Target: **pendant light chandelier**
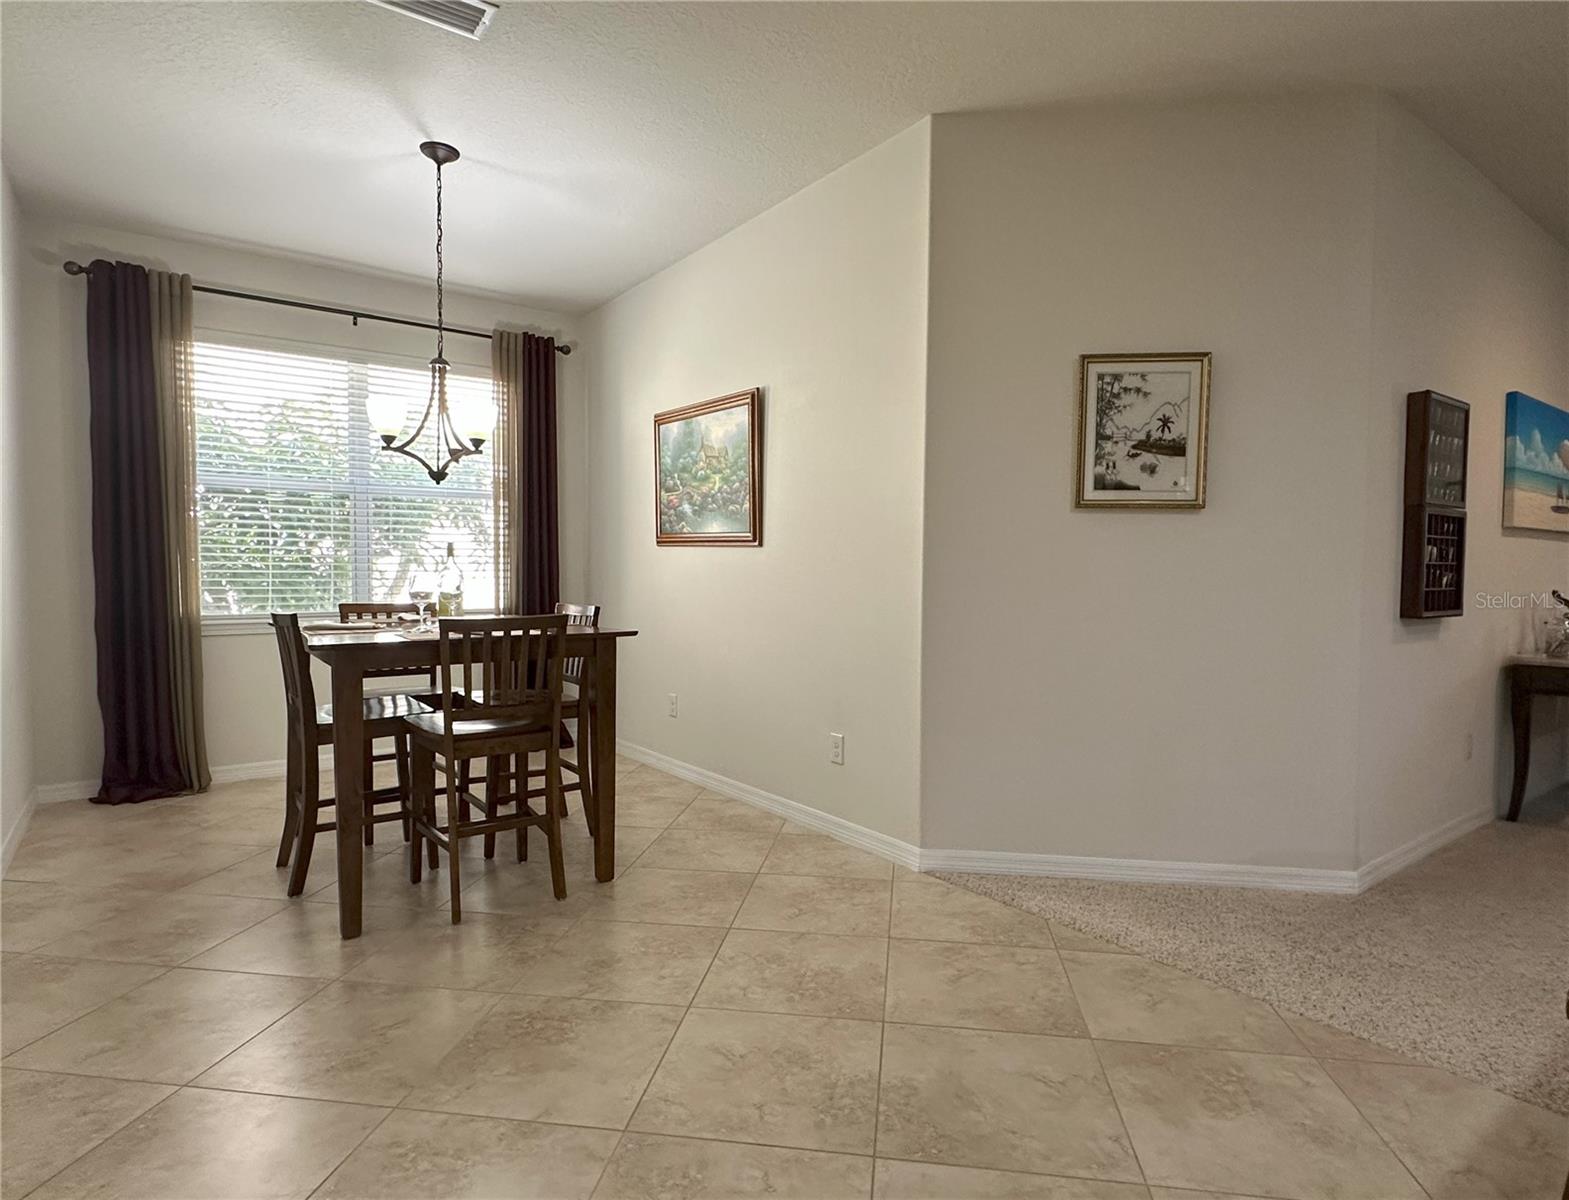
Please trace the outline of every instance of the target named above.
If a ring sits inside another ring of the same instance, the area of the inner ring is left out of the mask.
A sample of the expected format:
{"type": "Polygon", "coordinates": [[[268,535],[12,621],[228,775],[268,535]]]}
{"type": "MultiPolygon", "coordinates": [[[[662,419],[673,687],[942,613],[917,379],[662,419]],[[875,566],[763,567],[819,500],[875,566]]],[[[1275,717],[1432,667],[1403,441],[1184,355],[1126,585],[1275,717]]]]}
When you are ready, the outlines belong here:
{"type": "Polygon", "coordinates": [[[391,391],[368,398],[367,409],[371,425],[381,437],[381,449],[403,455],[419,463],[437,485],[446,479],[451,468],[464,457],[480,453],[494,423],[489,404],[462,405],[456,417],[449,405],[447,382],[449,364],[444,355],[442,168],[460,158],[458,149],[442,142],[427,141],[420,144],[420,151],[435,164],[436,179],[435,202],[436,224],[435,252],[436,268],[436,356],[430,360],[430,391],[424,411],[412,433],[400,440],[405,415],[404,396],[391,391]],[[432,431],[433,449],[429,460],[413,446],[429,427],[432,431]]]}

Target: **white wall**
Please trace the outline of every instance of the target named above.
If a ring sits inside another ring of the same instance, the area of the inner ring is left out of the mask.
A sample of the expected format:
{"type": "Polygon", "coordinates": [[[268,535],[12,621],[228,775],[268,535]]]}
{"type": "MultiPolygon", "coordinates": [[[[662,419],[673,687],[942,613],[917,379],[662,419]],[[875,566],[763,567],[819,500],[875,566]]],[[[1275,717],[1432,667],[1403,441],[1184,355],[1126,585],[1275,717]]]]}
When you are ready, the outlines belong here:
{"type": "Polygon", "coordinates": [[[34,774],[30,716],[30,638],[22,613],[26,602],[22,588],[31,566],[26,556],[26,529],[31,517],[22,473],[13,467],[26,453],[22,432],[26,395],[22,375],[22,219],[9,179],[0,168],[0,446],[9,447],[12,467],[0,472],[0,837],[7,861],[25,817],[32,792],[34,774]]]}
{"type": "Polygon", "coordinates": [[[1068,855],[1347,869],[1353,865],[1357,595],[1370,288],[1372,140],[1355,98],[941,116],[934,121],[924,594],[922,828],[924,846],[1068,855]],[[1077,511],[1072,508],[1077,355],[1191,349],[1213,352],[1207,509],[1199,512],[1077,511]],[[977,616],[991,635],[976,641],[977,616]]]}
{"type": "MultiPolygon", "coordinates": [[[[426,319],[433,305],[433,288],[427,282],[367,274],[217,245],[142,236],[39,219],[28,223],[23,244],[27,396],[24,472],[28,507],[28,630],[34,641],[50,648],[34,675],[28,703],[47,717],[34,732],[35,776],[39,786],[96,784],[103,750],[95,687],[85,310],[85,282],[60,270],[65,259],[119,258],[190,273],[196,281],[426,319]]],[[[241,636],[206,636],[203,642],[209,760],[215,769],[276,761],[284,754],[276,643],[264,631],[241,636]]],[[[315,314],[198,294],[197,327],[429,357],[431,334],[315,314]]],[[[587,560],[580,357],[558,362],[563,587],[568,596],[582,591],[587,560]]],[[[575,340],[573,319],[516,306],[505,299],[448,291],[447,312],[451,323],[486,329],[498,323],[575,340]]],[[[489,366],[489,343],[457,336],[447,341],[452,362],[489,366]]]]}
{"type": "MultiPolygon", "coordinates": [[[[1368,449],[1358,738],[1359,862],[1365,863],[1446,823],[1507,802],[1513,750],[1499,663],[1529,642],[1524,613],[1476,605],[1476,593],[1527,595],[1569,586],[1569,538],[1502,529],[1501,523],[1504,396],[1515,389],[1569,407],[1569,254],[1429,130],[1391,103],[1379,103],[1374,114],[1377,136],[1372,382],[1366,434],[1368,449]],[[1462,618],[1410,623],[1398,619],[1405,394],[1431,387],[1471,404],[1470,488],[1468,498],[1467,610],[1462,618]]],[[[1539,699],[1530,797],[1569,778],[1569,706],[1539,699]]]]}
{"type": "Polygon", "coordinates": [[[630,742],[902,839],[916,839],[922,454],[929,121],[921,123],[589,315],[582,328],[590,363],[590,442],[593,447],[590,593],[613,623],[636,625],[642,635],[623,649],[619,733],[630,742]],[[655,547],[653,530],[652,419],[656,412],[754,386],[764,389],[763,544],[761,548],[655,547]],[[830,730],[847,736],[844,766],[827,763],[830,730]],[[680,717],[666,716],[666,694],[680,696],[680,717]]]}

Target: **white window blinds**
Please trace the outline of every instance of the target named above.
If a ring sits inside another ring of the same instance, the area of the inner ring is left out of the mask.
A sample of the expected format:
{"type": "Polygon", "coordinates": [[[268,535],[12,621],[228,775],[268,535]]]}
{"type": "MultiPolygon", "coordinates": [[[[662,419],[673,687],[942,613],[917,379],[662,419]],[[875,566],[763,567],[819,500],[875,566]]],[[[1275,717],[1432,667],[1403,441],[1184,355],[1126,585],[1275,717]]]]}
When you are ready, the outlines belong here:
{"type": "MultiPolygon", "coordinates": [[[[429,370],[401,360],[344,357],[334,350],[263,347],[200,341],[195,348],[198,512],[204,615],[254,615],[275,611],[330,612],[346,600],[405,600],[412,574],[439,569],[450,541],[464,573],[464,603],[469,610],[494,609],[497,590],[493,530],[493,455],[489,452],[461,461],[439,487],[410,459],[383,451],[366,418],[366,397],[388,393],[404,397],[408,430],[414,427],[429,395],[429,370]]],[[[490,380],[480,374],[448,374],[452,402],[488,401],[490,380]]]]}

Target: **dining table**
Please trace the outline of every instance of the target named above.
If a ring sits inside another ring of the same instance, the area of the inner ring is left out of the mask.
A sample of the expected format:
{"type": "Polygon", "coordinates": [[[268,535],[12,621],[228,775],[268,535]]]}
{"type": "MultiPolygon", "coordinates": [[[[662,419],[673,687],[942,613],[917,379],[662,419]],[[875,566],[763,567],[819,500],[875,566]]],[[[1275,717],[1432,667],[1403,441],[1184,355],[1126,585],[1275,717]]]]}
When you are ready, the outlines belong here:
{"type": "MultiPolygon", "coordinates": [[[[309,654],[325,663],[330,671],[334,730],[333,745],[340,936],[346,940],[360,936],[362,928],[364,864],[363,691],[366,672],[406,668],[410,674],[426,672],[440,664],[439,634],[435,631],[377,627],[363,630],[338,626],[302,630],[309,654]]],[[[609,882],[615,875],[616,705],[617,646],[621,639],[636,636],[636,630],[574,624],[566,629],[565,655],[582,659],[589,716],[590,745],[578,751],[590,754],[593,799],[595,804],[594,873],[597,881],[609,882]]]]}
{"type": "Polygon", "coordinates": [[[1532,702],[1535,695],[1569,697],[1569,658],[1534,654],[1520,654],[1507,659],[1504,667],[1509,693],[1514,745],[1513,777],[1509,804],[1505,819],[1512,822],[1518,821],[1525,794],[1530,766],[1532,735],[1532,702]]]}

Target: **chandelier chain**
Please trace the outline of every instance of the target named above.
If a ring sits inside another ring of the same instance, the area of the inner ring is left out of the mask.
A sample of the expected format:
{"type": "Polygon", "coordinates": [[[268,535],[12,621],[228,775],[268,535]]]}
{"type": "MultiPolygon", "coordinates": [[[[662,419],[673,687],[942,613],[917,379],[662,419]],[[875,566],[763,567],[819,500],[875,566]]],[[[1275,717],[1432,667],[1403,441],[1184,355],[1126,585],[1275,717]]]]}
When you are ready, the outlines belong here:
{"type": "Polygon", "coordinates": [[[442,168],[439,161],[436,166],[436,274],[437,296],[437,358],[444,357],[443,231],[442,194],[442,168]]]}

